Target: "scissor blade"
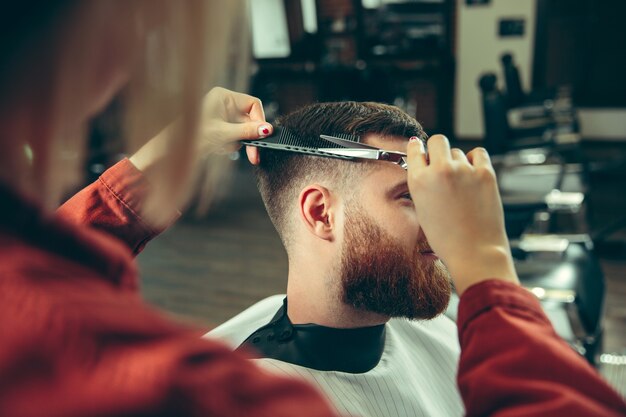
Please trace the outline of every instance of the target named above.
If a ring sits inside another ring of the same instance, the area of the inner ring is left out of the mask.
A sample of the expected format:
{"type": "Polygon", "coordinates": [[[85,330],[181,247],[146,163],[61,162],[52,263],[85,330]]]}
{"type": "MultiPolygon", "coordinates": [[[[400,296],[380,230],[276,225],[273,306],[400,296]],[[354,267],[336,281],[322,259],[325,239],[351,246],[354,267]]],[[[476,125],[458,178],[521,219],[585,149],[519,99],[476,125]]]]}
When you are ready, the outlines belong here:
{"type": "Polygon", "coordinates": [[[347,148],[375,149],[377,150],[378,148],[358,142],[353,141],[344,139],[337,137],[321,134],[320,138],[344,147],[347,148]]]}
{"type": "Polygon", "coordinates": [[[368,159],[378,159],[378,149],[366,149],[344,148],[318,148],[318,150],[327,153],[355,158],[368,159]]]}

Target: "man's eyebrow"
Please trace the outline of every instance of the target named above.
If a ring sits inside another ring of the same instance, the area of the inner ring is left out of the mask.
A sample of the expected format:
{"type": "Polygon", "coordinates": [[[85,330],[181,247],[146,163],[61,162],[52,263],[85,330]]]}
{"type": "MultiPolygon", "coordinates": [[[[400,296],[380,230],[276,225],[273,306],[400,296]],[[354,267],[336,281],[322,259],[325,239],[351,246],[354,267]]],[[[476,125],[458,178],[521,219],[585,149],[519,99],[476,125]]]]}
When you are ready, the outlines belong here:
{"type": "Polygon", "coordinates": [[[403,181],[399,183],[390,188],[387,192],[387,194],[391,196],[404,192],[408,191],[408,185],[407,181],[403,181]]]}

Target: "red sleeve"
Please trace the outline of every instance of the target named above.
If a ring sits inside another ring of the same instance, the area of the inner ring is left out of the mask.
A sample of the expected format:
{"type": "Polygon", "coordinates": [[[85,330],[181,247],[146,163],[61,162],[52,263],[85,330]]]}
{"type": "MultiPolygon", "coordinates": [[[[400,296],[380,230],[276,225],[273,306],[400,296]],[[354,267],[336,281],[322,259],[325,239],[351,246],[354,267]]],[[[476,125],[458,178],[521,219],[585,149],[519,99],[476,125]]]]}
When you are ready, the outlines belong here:
{"type": "Polygon", "coordinates": [[[498,280],[490,280],[472,286],[462,295],[459,307],[458,326],[461,349],[458,382],[468,416],[617,416],[626,416],[626,403],[598,374],[594,369],[556,334],[535,297],[524,289],[516,285],[498,280]]]}
{"type": "Polygon", "coordinates": [[[18,248],[10,258],[0,258],[0,297],[0,314],[11,319],[0,321],[0,416],[23,417],[45,416],[50,417],[125,416],[195,417],[208,416],[237,417],[259,416],[266,417],[328,417],[333,415],[329,405],[318,392],[303,382],[267,374],[243,356],[216,342],[201,339],[198,332],[188,330],[166,320],[158,313],[144,305],[134,292],[120,290],[109,281],[90,275],[89,269],[58,257],[42,260],[41,250],[18,248]],[[13,268],[10,275],[1,272],[18,257],[20,266],[27,257],[29,268],[13,268]],[[58,271],[75,272],[77,276],[65,275],[58,271]]]}
{"type": "MultiPolygon", "coordinates": [[[[124,242],[136,256],[145,246],[145,244],[162,232],[166,228],[158,229],[150,226],[142,219],[140,215],[144,201],[150,190],[150,185],[143,175],[128,159],[124,159],[103,173],[100,178],[79,192],[58,209],[57,213],[66,219],[78,224],[86,224],[116,237],[124,242]]],[[[171,220],[168,224],[173,223],[181,213],[171,213],[171,220]]]]}

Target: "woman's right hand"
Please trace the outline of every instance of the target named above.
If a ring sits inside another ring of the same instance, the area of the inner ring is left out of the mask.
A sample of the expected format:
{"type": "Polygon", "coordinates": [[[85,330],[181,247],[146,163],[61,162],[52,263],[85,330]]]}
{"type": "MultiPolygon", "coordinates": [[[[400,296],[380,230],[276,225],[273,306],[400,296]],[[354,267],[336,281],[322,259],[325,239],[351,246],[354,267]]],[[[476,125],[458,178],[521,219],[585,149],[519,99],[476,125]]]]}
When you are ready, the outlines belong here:
{"type": "MultiPolygon", "coordinates": [[[[196,151],[199,156],[203,157],[212,153],[224,153],[237,150],[240,146],[237,142],[243,139],[258,139],[270,135],[273,131],[272,125],[266,122],[262,104],[258,98],[219,87],[215,87],[204,97],[202,107],[202,116],[200,124],[200,138],[198,139],[196,151]]],[[[175,129],[178,122],[174,122],[149,141],[133,155],[130,158],[131,162],[141,171],[149,177],[157,178],[156,174],[171,155],[171,149],[177,145],[171,141],[177,140],[177,136],[169,134],[169,129],[175,129]]]]}
{"type": "Polygon", "coordinates": [[[250,140],[264,138],[273,132],[273,126],[266,122],[261,101],[257,98],[249,95],[228,90],[220,87],[215,87],[204,97],[202,113],[202,131],[200,147],[200,153],[208,153],[218,150],[236,150],[239,146],[236,141],[246,139],[250,140]]]}
{"type": "Polygon", "coordinates": [[[518,278],[514,268],[508,240],[505,232],[503,211],[495,174],[487,150],[478,147],[465,155],[460,149],[451,149],[447,137],[440,135],[435,135],[428,140],[428,156],[420,139],[410,141],[408,147],[408,184],[416,209],[419,222],[432,248],[448,268],[459,295],[472,285],[485,280],[496,278],[517,283],[518,278]]]}

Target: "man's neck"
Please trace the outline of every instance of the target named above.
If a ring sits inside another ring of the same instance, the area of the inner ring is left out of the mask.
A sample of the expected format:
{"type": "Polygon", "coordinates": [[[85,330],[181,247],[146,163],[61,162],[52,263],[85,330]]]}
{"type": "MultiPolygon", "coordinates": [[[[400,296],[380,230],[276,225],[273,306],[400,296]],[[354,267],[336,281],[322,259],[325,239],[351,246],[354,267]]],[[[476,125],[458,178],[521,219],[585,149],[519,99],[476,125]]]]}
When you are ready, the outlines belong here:
{"type": "Polygon", "coordinates": [[[293,324],[307,324],[311,323],[334,328],[356,328],[373,326],[386,323],[390,317],[374,313],[360,310],[341,302],[341,279],[336,268],[328,267],[317,263],[308,265],[294,262],[290,262],[289,267],[287,295],[288,301],[288,316],[293,324]]]}

